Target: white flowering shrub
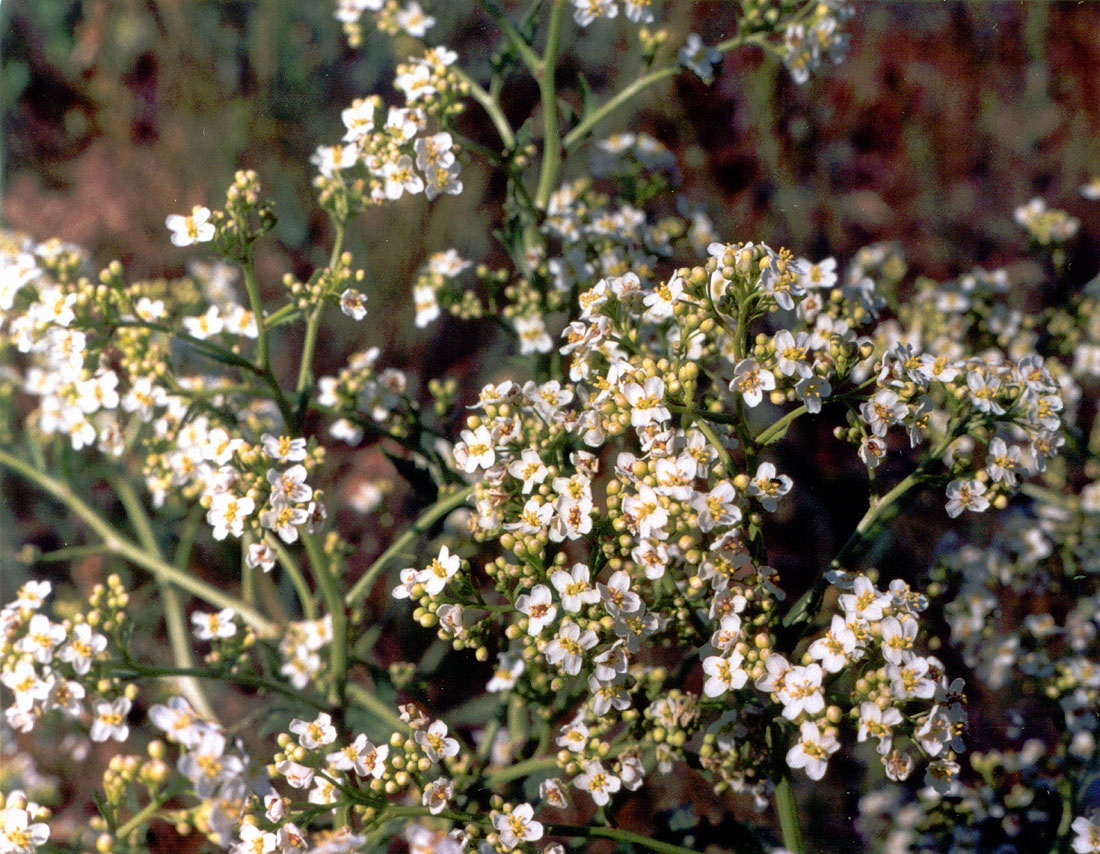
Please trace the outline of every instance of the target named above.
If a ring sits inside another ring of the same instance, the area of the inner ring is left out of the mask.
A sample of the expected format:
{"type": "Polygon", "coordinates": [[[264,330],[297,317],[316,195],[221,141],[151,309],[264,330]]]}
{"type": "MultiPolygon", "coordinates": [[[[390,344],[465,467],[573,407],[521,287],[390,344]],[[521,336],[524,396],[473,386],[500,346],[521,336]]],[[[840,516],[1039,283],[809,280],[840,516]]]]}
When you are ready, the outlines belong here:
{"type": "MultiPolygon", "coordinates": [[[[87,539],[50,555],[24,551],[33,567],[95,555],[105,575],[84,601],[38,574],[0,610],[0,674],[4,704],[0,854],[59,849],[142,850],[156,822],[232,853],[384,851],[395,837],[416,852],[563,850],[606,839],[632,850],[690,852],[692,835],[617,822],[616,806],[686,775],[759,811],[722,845],[733,851],[807,850],[797,790],[826,776],[842,753],[863,757],[871,781],[859,818],[870,847],[891,851],[1008,844],[1045,809],[1046,846],[1100,851],[1089,786],[1096,760],[1100,543],[1100,442],[1084,392],[1100,375],[1100,310],[1095,283],[1067,306],[1035,316],[1008,307],[1008,274],[978,269],[951,282],[911,281],[895,247],[873,244],[845,261],[803,258],[749,238],[717,235],[707,216],[677,196],[677,158],[643,132],[600,137],[601,123],[649,86],[683,72],[714,80],[726,54],[752,44],[779,58],[799,84],[844,56],[847,3],[746,3],[735,34],[716,45],[654,29],[660,10],[645,0],[549,0],[521,20],[485,1],[504,46],[487,82],[469,76],[455,50],[431,43],[432,13],[415,2],[340,0],[335,11],[354,47],[374,25],[403,50],[391,93],[356,99],[315,154],[317,201],[334,223],[329,262],[302,282],[289,273],[276,300],[262,298],[253,253],[276,219],[254,172],[239,172],[222,206],[166,215],[167,239],[198,260],[183,280],[132,281],[117,261],[98,271],[81,248],[6,232],[0,244],[0,462],[13,496],[42,495],[79,521],[87,539]],[[313,374],[332,312],[371,323],[370,276],[342,244],[358,213],[415,196],[463,195],[465,165],[483,158],[508,186],[497,233],[506,262],[474,261],[441,247],[407,283],[416,326],[430,331],[443,318],[493,318],[522,361],[477,391],[432,379],[425,395],[375,347],[358,351],[331,377],[313,374]],[[835,556],[806,585],[773,568],[777,515],[799,495],[788,434],[795,422],[824,424],[870,477],[867,509],[835,556]],[[413,486],[420,514],[358,572],[335,510],[373,512],[387,497],[381,482],[339,493],[330,459],[342,446],[381,446],[413,486]],[[566,113],[557,100],[558,57],[567,31],[582,39],[619,13],[636,26],[645,69],[631,85],[566,113]],[[923,589],[867,557],[913,495],[939,493],[942,521],[1006,511],[980,538],[943,549],[923,589]],[[74,757],[113,746],[88,827],[51,834],[48,779],[30,760],[37,737],[74,757]],[[1050,715],[1050,731],[1024,741],[1005,702],[1004,746],[968,755],[968,694],[1011,684],[1050,715]],[[463,677],[384,657],[375,627],[386,611],[435,634],[463,677]],[[499,102],[507,75],[532,76],[541,99],[519,126],[499,102]],[[272,369],[273,338],[295,325],[303,342],[292,378],[272,369]],[[465,138],[456,119],[466,110],[484,112],[498,139],[494,149],[465,138]],[[463,708],[436,707],[432,679],[461,685],[463,708]],[[195,547],[218,565],[196,566],[195,547]],[[158,623],[136,617],[155,604],[158,623]]],[[[1034,199],[1015,215],[1053,271],[1080,222],[1034,199]]]]}

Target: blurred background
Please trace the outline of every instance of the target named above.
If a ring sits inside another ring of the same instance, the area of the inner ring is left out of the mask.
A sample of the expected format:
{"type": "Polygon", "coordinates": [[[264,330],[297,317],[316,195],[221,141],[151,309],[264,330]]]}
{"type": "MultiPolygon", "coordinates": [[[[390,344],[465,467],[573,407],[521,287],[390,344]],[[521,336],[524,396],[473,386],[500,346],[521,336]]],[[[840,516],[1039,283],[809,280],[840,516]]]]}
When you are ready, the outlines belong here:
{"type": "MultiPolygon", "coordinates": [[[[711,216],[724,241],[762,240],[814,258],[835,255],[843,265],[864,244],[892,240],[903,250],[912,277],[951,278],[976,266],[1007,266],[1014,287],[1008,298],[1018,307],[1039,307],[1065,298],[1065,282],[1086,282],[1100,271],[1100,206],[1081,197],[1079,187],[1100,171],[1100,3],[878,2],[863,0],[848,25],[852,46],[846,59],[800,87],[761,51],[750,47],[727,57],[719,80],[709,87],[685,73],[615,116],[604,130],[645,130],[677,154],[685,194],[711,216]],[[1026,238],[1012,212],[1037,194],[1081,220],[1081,234],[1067,246],[1066,277],[1049,287],[1043,267],[1025,258],[1026,238]]],[[[355,97],[376,92],[391,103],[394,59],[411,46],[369,32],[363,49],[349,50],[329,3],[298,0],[5,0],[0,7],[0,78],[3,107],[2,223],[43,240],[53,235],[85,246],[98,266],[119,258],[131,277],[180,276],[193,256],[170,245],[163,219],[197,204],[218,207],[236,168],[257,169],[280,218],[272,238],[258,245],[261,287],[274,298],[284,271],[303,278],[328,257],[328,220],[312,200],[310,155],[317,145],[335,142],[343,132],[339,113],[355,97]]],[[[414,272],[430,253],[452,247],[474,261],[502,259],[490,233],[500,210],[503,182],[474,164],[464,170],[465,194],[428,203],[412,197],[356,220],[346,244],[371,271],[370,322],[360,326],[336,316],[318,355],[317,373],[334,373],[356,349],[380,345],[385,365],[404,368],[421,387],[433,376],[450,375],[464,381],[468,401],[507,347],[483,327],[452,321],[416,331],[409,291],[414,272]]],[[[864,510],[865,478],[851,449],[831,439],[827,424],[804,434],[800,425],[782,465],[803,488],[769,536],[773,559],[793,593],[836,550],[864,510]]],[[[599,95],[634,78],[636,67],[623,62],[629,24],[603,21],[566,42],[561,75],[567,99],[580,103],[579,70],[599,95]]],[[[858,762],[838,760],[826,783],[800,793],[812,809],[822,850],[857,850],[852,822],[861,771],[858,762]]],[[[439,3],[430,43],[450,46],[473,76],[485,79],[497,32],[472,1],[439,3]]],[[[922,573],[944,523],[941,495],[929,493],[876,556],[898,577],[922,573]]],[[[693,30],[711,44],[735,32],[737,3],[666,1],[657,12],[677,45],[693,30]]],[[[506,111],[522,120],[538,98],[534,84],[515,78],[503,91],[506,111]]],[[[974,743],[996,739],[996,705],[976,704],[974,743]]],[[[496,138],[474,105],[461,120],[466,134],[491,145],[496,138]]],[[[288,373],[299,345],[291,333],[275,356],[276,370],[288,373]]],[[[389,539],[377,526],[363,533],[363,563],[389,539]]],[[[566,164],[566,177],[585,173],[584,150],[566,164]]],[[[680,788],[666,793],[664,805],[704,793],[680,788]]],[[[423,640],[397,644],[395,659],[423,640]]],[[[464,697],[439,698],[444,709],[464,697]]]]}

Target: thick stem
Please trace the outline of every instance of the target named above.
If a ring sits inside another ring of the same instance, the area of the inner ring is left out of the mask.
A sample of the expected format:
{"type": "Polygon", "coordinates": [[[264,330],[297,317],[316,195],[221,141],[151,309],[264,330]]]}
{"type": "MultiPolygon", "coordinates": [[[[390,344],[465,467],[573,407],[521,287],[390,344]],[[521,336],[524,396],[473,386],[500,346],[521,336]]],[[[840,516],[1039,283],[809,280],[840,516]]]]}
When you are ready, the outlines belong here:
{"type": "Polygon", "coordinates": [[[560,136],[556,82],[556,69],[561,40],[565,9],[565,0],[553,0],[546,45],[541,62],[541,72],[538,76],[544,131],[543,155],[535,198],[535,205],[541,211],[545,210],[558,179],[562,160],[562,140],[560,136]]]}
{"type": "Polygon", "coordinates": [[[257,330],[257,362],[260,369],[269,374],[271,373],[268,333],[263,307],[255,271],[250,247],[241,266],[245,285],[257,330]]]}
{"type": "Polygon", "coordinates": [[[190,573],[182,571],[163,560],[147,552],[123,536],[108,522],[79,497],[65,484],[35,469],[21,459],[8,451],[0,450],[0,465],[14,471],[64,504],[101,538],[109,550],[166,581],[217,607],[233,609],[261,635],[270,635],[275,625],[263,615],[240,600],[190,573]]]}
{"type": "Polygon", "coordinates": [[[791,854],[801,854],[805,850],[799,820],[798,808],[789,772],[782,774],[776,785],[775,792],[776,806],[784,848],[791,854]]]}

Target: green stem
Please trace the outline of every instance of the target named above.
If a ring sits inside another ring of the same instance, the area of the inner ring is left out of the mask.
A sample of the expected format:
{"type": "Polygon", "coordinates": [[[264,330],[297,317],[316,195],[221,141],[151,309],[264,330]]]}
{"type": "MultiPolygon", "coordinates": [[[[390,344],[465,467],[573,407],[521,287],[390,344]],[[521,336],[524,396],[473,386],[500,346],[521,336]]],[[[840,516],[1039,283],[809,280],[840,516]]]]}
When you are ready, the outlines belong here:
{"type": "Polygon", "coordinates": [[[497,788],[513,780],[522,778],[543,771],[552,771],[558,767],[557,759],[552,756],[549,757],[537,757],[519,762],[488,775],[485,781],[485,785],[490,788],[497,788]]]}
{"type": "Polygon", "coordinates": [[[354,607],[370,590],[376,577],[388,565],[390,561],[400,554],[435,523],[453,510],[465,503],[474,490],[474,486],[467,486],[440,499],[421,514],[419,518],[379,556],[346,594],[345,601],[348,607],[354,607]]]}
{"type": "Polygon", "coordinates": [[[701,419],[696,419],[695,424],[708,440],[717,452],[719,458],[726,470],[728,476],[732,475],[731,464],[731,458],[725,446],[707,422],[701,419]]]}
{"type": "Polygon", "coordinates": [[[278,539],[270,534],[265,534],[265,543],[273,549],[280,564],[291,580],[297,594],[303,613],[304,619],[312,621],[316,618],[316,606],[313,595],[298,563],[278,539]]]}
{"type": "Polygon", "coordinates": [[[375,718],[395,731],[407,732],[408,728],[392,708],[362,686],[356,683],[349,683],[347,690],[349,696],[356,704],[373,714],[375,718]]]}
{"type": "Polygon", "coordinates": [[[68,547],[37,555],[32,561],[36,564],[79,560],[83,558],[111,553],[110,549],[103,543],[90,545],[68,547]]]}
{"type": "MultiPolygon", "coordinates": [[[[296,393],[298,400],[298,415],[296,422],[300,421],[308,406],[313,381],[312,364],[321,318],[325,303],[324,297],[322,294],[309,314],[297,380],[296,393]]],[[[329,263],[329,270],[334,270],[342,250],[345,230],[343,221],[334,220],[336,233],[329,263]]]]}
{"type": "Polygon", "coordinates": [[[509,43],[533,76],[538,77],[540,70],[540,59],[527,41],[500,9],[493,0],[481,0],[481,4],[490,16],[498,25],[509,43]]]}
{"type": "Polygon", "coordinates": [[[251,248],[249,248],[241,265],[245,285],[257,330],[257,364],[267,374],[271,373],[268,333],[263,307],[255,272],[251,248]]]}
{"type": "Polygon", "coordinates": [[[560,136],[556,83],[556,69],[561,40],[565,10],[565,0],[553,0],[546,45],[543,55],[538,79],[543,118],[544,132],[543,155],[535,198],[535,205],[540,211],[545,210],[557,182],[562,160],[562,140],[560,136]]]}
{"type": "Polygon", "coordinates": [[[617,93],[606,102],[588,114],[571,130],[566,134],[563,140],[564,151],[570,152],[585,140],[598,124],[643,91],[654,84],[677,74],[681,70],[679,64],[671,64],[650,72],[634,81],[617,93]]]}
{"type": "Polygon", "coordinates": [[[497,131],[506,150],[512,150],[515,146],[515,139],[514,132],[507,118],[497,102],[484,88],[465,72],[452,65],[451,70],[453,74],[467,86],[470,94],[485,110],[497,131]]]}
{"type": "MultiPolygon", "coordinates": [[[[155,581],[161,596],[173,660],[176,666],[182,668],[193,668],[195,664],[189,631],[187,627],[182,603],[177,591],[164,579],[155,576],[155,581]]],[[[107,476],[116,495],[122,503],[144,549],[150,554],[163,560],[163,553],[154,534],[151,523],[137,495],[124,477],[111,473],[107,476]]],[[[207,719],[217,720],[213,707],[199,683],[191,677],[179,677],[178,687],[195,709],[207,719]]],[[[185,565],[176,564],[176,568],[182,571],[186,570],[187,549],[183,556],[185,565]]]]}
{"type": "Polygon", "coordinates": [[[759,447],[764,447],[777,440],[785,434],[791,423],[799,417],[807,412],[806,405],[802,405],[787,413],[774,423],[763,431],[755,438],[754,443],[759,447]]]}
{"type": "Polygon", "coordinates": [[[269,635],[274,629],[273,623],[257,611],[238,599],[190,573],[179,570],[162,559],[150,554],[122,535],[108,522],[74,493],[69,486],[35,469],[19,457],[5,450],[0,450],[0,465],[14,471],[64,504],[87,524],[104,542],[108,549],[136,565],[217,607],[233,609],[261,635],[269,635]]]}
{"type": "Polygon", "coordinates": [[[791,854],[801,854],[805,850],[799,821],[798,809],[789,771],[782,774],[775,788],[776,806],[784,848],[791,854]]]}
{"type": "Polygon", "coordinates": [[[328,675],[330,682],[329,703],[343,708],[346,692],[348,655],[347,651],[348,631],[347,611],[340,590],[339,580],[333,571],[334,559],[327,557],[316,535],[303,531],[301,538],[310,561],[313,575],[332,620],[332,630],[333,636],[329,652],[329,671],[328,675]]]}
{"type": "Polygon", "coordinates": [[[196,668],[154,666],[127,660],[107,663],[107,668],[116,675],[126,678],[162,678],[183,676],[200,679],[227,682],[241,687],[260,688],[288,697],[317,710],[326,711],[330,708],[328,704],[295,689],[276,680],[264,677],[238,673],[224,673],[196,668]]]}

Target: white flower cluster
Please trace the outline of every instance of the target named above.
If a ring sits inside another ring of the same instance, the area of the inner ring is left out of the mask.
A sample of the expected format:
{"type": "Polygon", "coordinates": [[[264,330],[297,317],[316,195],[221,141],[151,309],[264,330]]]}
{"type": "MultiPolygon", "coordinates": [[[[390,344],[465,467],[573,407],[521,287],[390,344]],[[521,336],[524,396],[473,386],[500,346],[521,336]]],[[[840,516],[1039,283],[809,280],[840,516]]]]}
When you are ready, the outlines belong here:
{"type": "Polygon", "coordinates": [[[16,731],[29,732],[43,716],[56,709],[75,719],[91,718],[90,734],[93,741],[125,741],[129,734],[127,718],[132,702],[125,696],[100,695],[94,688],[99,680],[91,670],[104,656],[109,640],[86,622],[54,622],[41,610],[52,589],[47,581],[29,581],[20,589],[16,599],[0,610],[0,683],[11,692],[12,702],[3,710],[6,723],[16,731]]]}
{"type": "Polygon", "coordinates": [[[428,117],[440,113],[455,100],[455,81],[449,69],[458,57],[453,51],[441,47],[428,50],[424,57],[399,66],[395,85],[405,98],[406,107],[389,107],[384,116],[381,100],[376,96],[359,99],[341,113],[346,132],[339,144],[319,147],[311,160],[317,165],[323,184],[354,184],[358,175],[363,174],[367,183],[359,192],[372,203],[379,204],[422,193],[431,201],[441,194],[458,195],[462,190],[457,147],[451,134],[445,131],[428,133],[428,117]]]}

